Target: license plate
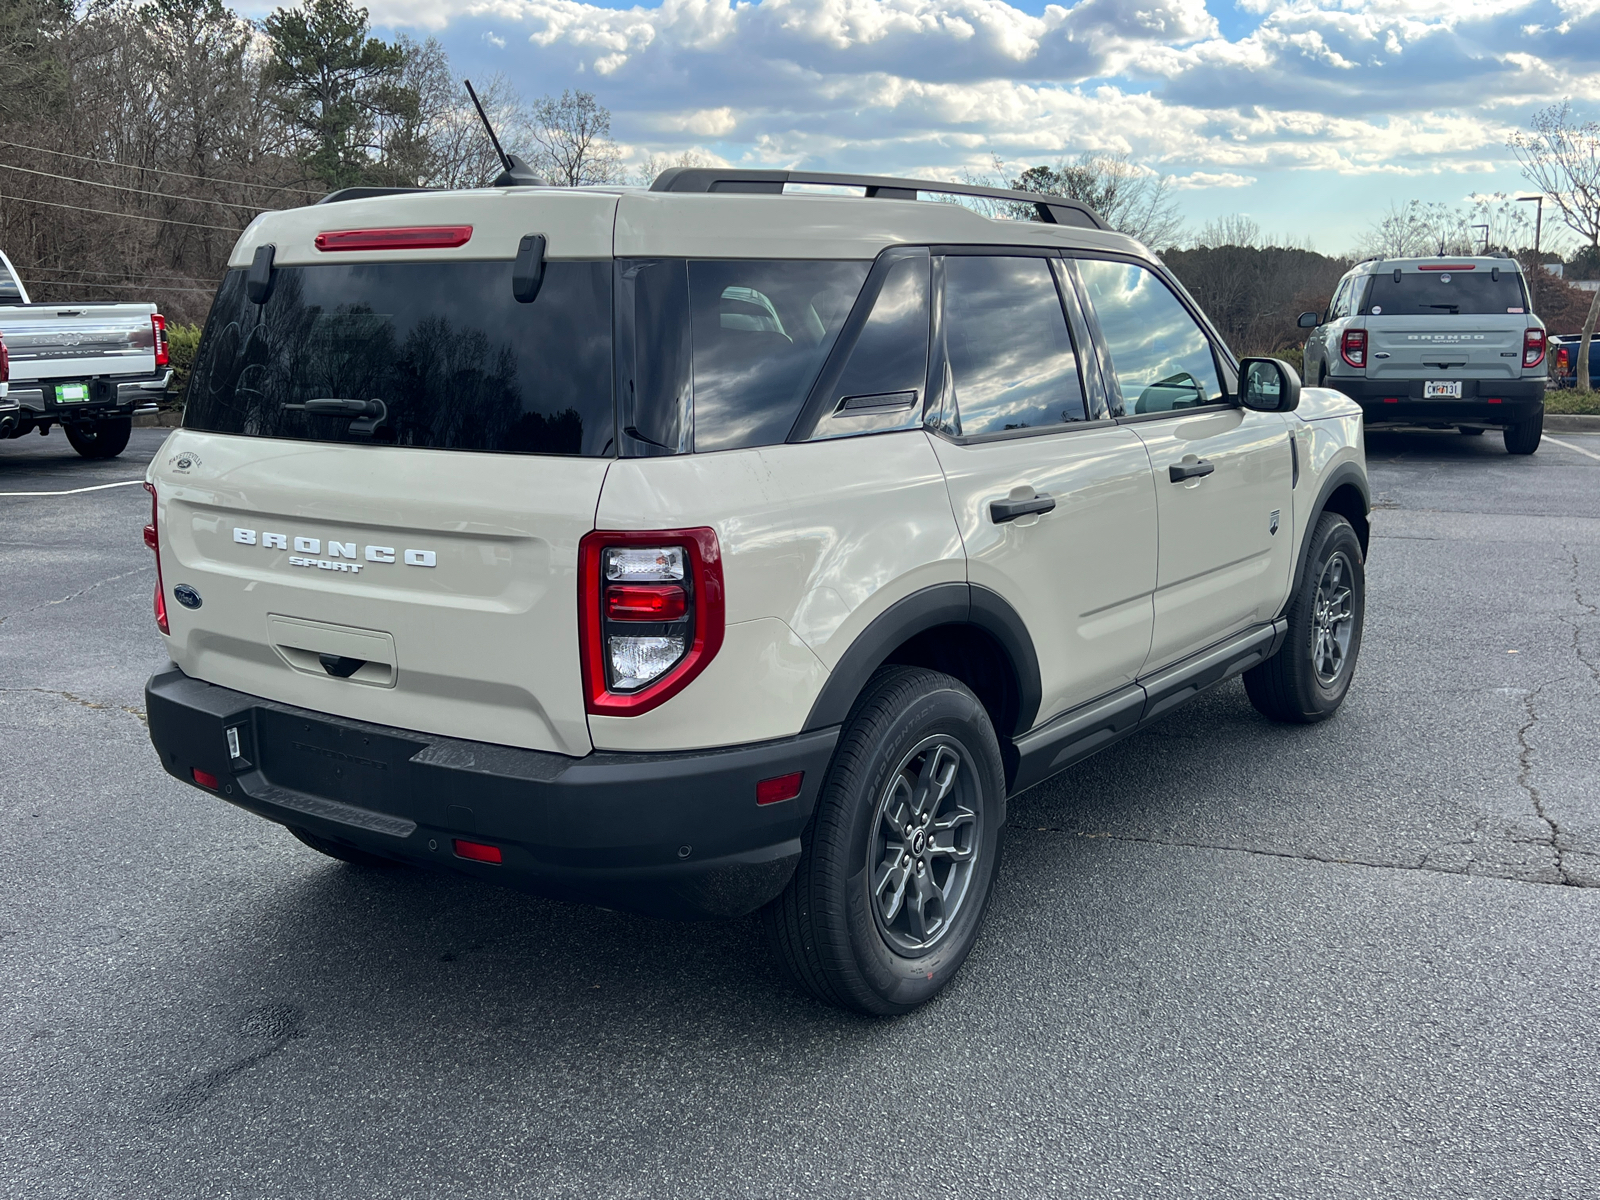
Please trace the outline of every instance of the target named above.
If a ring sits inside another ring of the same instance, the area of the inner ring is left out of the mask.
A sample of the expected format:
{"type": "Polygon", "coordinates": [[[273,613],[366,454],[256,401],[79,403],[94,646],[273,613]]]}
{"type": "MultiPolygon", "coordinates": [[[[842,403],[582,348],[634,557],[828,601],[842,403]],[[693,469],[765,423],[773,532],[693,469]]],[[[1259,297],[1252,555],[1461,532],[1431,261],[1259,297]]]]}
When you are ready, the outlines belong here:
{"type": "Polygon", "coordinates": [[[56,385],[56,399],[58,404],[87,403],[90,397],[88,383],[69,383],[56,385]]]}
{"type": "Polygon", "coordinates": [[[1462,383],[1458,381],[1425,381],[1423,394],[1424,398],[1462,398],[1462,383]]]}

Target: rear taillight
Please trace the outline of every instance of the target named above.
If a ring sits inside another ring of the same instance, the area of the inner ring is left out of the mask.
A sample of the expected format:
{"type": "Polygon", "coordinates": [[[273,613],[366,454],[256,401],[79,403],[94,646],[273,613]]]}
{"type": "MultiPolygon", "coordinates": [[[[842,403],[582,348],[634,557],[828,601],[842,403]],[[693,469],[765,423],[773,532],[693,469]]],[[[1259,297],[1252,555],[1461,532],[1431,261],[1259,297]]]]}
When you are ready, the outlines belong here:
{"type": "Polygon", "coordinates": [[[5,383],[9,382],[9,350],[5,345],[2,337],[0,337],[0,383],[5,383]]]}
{"type": "Polygon", "coordinates": [[[154,599],[154,614],[158,627],[163,634],[171,634],[165,605],[157,524],[157,499],[156,490],[153,484],[146,482],[144,486],[151,496],[152,507],[151,514],[151,522],[144,527],[143,535],[146,546],[154,552],[156,558],[157,580],[154,599]]]}
{"type": "Polygon", "coordinates": [[[168,343],[167,326],[164,316],[158,313],[152,315],[151,320],[153,330],[155,363],[158,368],[167,366],[170,360],[168,343]]]}
{"type": "Polygon", "coordinates": [[[1557,349],[1555,360],[1555,373],[1558,375],[1565,375],[1570,368],[1569,357],[1569,349],[1564,346],[1557,349]]]}
{"type": "Polygon", "coordinates": [[[1528,328],[1525,332],[1523,352],[1523,364],[1525,368],[1537,367],[1543,360],[1546,352],[1546,338],[1545,331],[1540,328],[1528,328]]]}
{"type": "Polygon", "coordinates": [[[724,635],[724,596],[719,545],[713,529],[659,531],[595,531],[581,539],[579,558],[580,641],[587,711],[599,715],[634,715],[648,711],[677,694],[702,671],[719,650],[724,635]]]}
{"type": "Polygon", "coordinates": [[[1359,368],[1365,368],[1367,341],[1366,329],[1346,329],[1342,334],[1340,347],[1342,357],[1349,365],[1359,368]]]}

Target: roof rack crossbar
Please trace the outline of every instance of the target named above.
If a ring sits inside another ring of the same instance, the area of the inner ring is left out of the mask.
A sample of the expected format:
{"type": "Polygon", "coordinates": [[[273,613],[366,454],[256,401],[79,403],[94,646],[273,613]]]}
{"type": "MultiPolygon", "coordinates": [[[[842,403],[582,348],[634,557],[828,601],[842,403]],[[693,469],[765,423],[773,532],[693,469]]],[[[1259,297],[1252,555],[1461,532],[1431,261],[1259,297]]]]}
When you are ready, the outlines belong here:
{"type": "Polygon", "coordinates": [[[1041,222],[1103,230],[1111,228],[1091,209],[1079,201],[1047,194],[958,183],[794,170],[775,170],[683,167],[668,169],[655,179],[651,192],[783,194],[785,184],[861,187],[868,198],[914,200],[922,193],[989,199],[1031,206],[1041,222]]]}

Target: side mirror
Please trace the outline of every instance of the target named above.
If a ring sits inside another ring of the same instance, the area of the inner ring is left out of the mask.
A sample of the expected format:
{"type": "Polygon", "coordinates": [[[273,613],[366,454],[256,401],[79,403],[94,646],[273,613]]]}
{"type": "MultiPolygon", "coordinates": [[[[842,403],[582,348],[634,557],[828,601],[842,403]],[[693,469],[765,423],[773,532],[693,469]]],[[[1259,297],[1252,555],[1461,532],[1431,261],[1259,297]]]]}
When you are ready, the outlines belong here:
{"type": "Polygon", "coordinates": [[[1292,412],[1299,406],[1302,385],[1299,376],[1292,366],[1281,360],[1270,358],[1246,358],[1240,365],[1240,401],[1246,407],[1257,411],[1272,412],[1292,412]]]}
{"type": "Polygon", "coordinates": [[[1308,311],[1300,314],[1297,323],[1300,328],[1314,328],[1322,324],[1319,313],[1308,311]]]}

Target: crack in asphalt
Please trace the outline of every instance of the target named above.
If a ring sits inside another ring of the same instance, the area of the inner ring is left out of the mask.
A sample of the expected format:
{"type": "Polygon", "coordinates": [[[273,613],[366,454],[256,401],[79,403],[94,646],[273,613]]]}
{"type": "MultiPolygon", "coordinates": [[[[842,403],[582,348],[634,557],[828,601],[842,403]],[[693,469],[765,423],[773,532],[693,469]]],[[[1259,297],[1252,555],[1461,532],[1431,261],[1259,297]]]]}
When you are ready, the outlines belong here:
{"type": "Polygon", "coordinates": [[[66,596],[44,602],[27,609],[0,616],[0,625],[13,618],[24,616],[46,608],[66,603],[83,595],[103,585],[155,569],[152,563],[96,581],[66,596]]]}
{"type": "Polygon", "coordinates": [[[1534,703],[1549,683],[1542,683],[1523,697],[1523,704],[1527,719],[1516,731],[1519,749],[1517,782],[1527,795],[1534,813],[1549,831],[1546,839],[1523,839],[1525,845],[1547,845],[1554,857],[1554,866],[1561,883],[1571,885],[1573,881],[1568,873],[1561,844],[1562,832],[1554,818],[1546,810],[1542,794],[1533,781],[1533,748],[1527,737],[1540,718],[1534,703]]]}
{"type": "Polygon", "coordinates": [[[304,1013],[295,1005],[277,1004],[259,1007],[247,1019],[241,1032],[246,1036],[262,1039],[263,1044],[255,1050],[207,1072],[201,1077],[162,1098],[155,1106],[155,1116],[161,1120],[175,1120],[195,1112],[212,1096],[238,1075],[270,1058],[286,1047],[289,1042],[305,1036],[304,1013]]]}
{"type": "Polygon", "coordinates": [[[1573,598],[1578,607],[1586,611],[1576,619],[1560,618],[1572,629],[1572,650],[1575,656],[1588,670],[1593,681],[1600,685],[1600,667],[1585,653],[1581,643],[1582,618],[1600,615],[1600,609],[1585,600],[1579,578],[1580,565],[1576,551],[1564,546],[1571,560],[1571,582],[1573,598]]]}
{"type": "MultiPolygon", "coordinates": [[[[1176,848],[1206,850],[1315,863],[1325,865],[1345,865],[1382,870],[1420,871],[1429,873],[1483,877],[1485,872],[1429,863],[1433,851],[1417,862],[1377,861],[1334,855],[1325,855],[1186,840],[1174,840],[1131,834],[1089,833],[1050,826],[1038,826],[1036,832],[1060,834],[1086,840],[1102,840],[1176,848]]],[[[1510,881],[1545,886],[1587,888],[1597,886],[1569,878],[1563,870],[1561,878],[1554,880],[1537,879],[1514,875],[1492,876],[1510,881]]],[[[1542,839],[1506,839],[1540,845],[1551,844],[1542,839]]],[[[1449,845],[1469,845],[1469,842],[1454,842],[1449,845]]]]}
{"type": "Polygon", "coordinates": [[[60,698],[88,709],[108,711],[121,711],[133,716],[143,724],[148,726],[148,719],[145,710],[134,706],[109,704],[91,700],[67,691],[34,687],[13,688],[9,687],[0,687],[0,693],[31,693],[60,698]]]}

